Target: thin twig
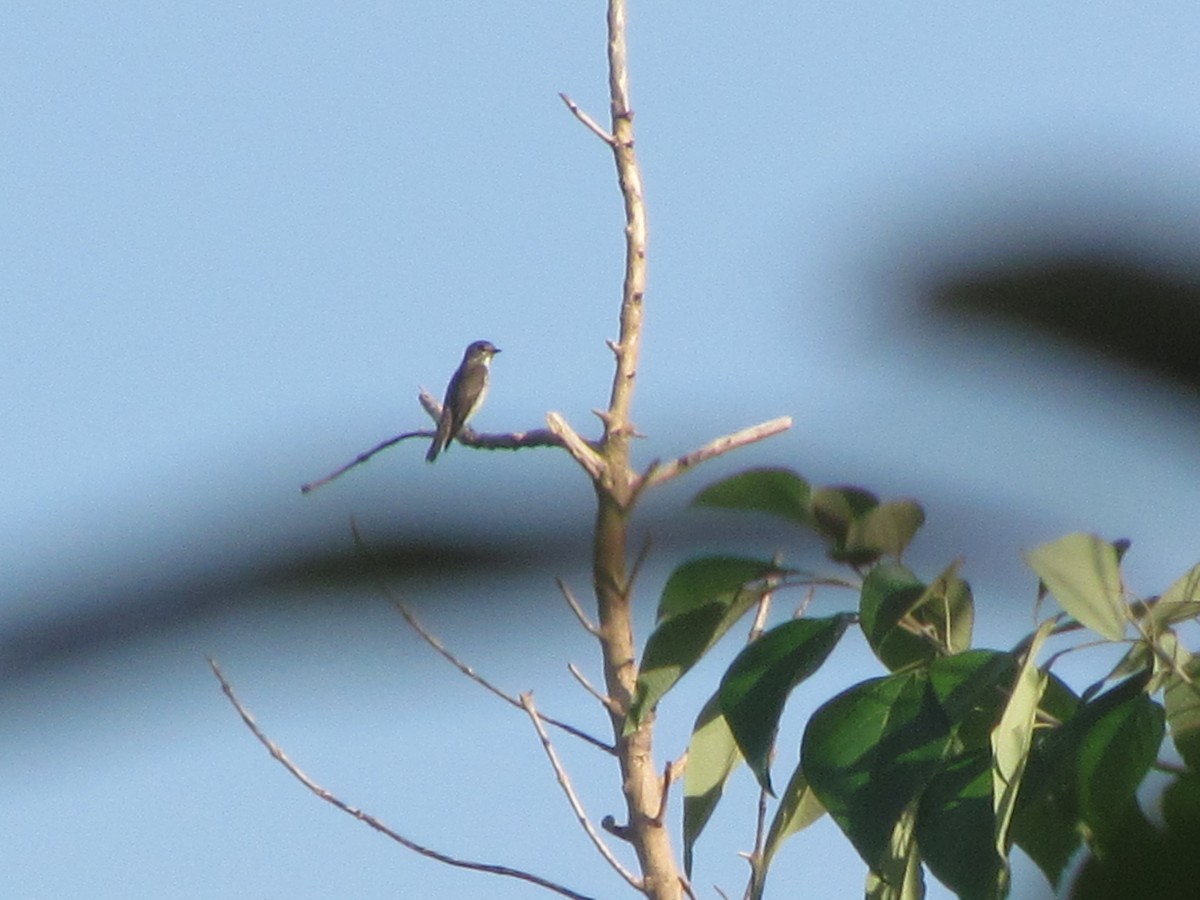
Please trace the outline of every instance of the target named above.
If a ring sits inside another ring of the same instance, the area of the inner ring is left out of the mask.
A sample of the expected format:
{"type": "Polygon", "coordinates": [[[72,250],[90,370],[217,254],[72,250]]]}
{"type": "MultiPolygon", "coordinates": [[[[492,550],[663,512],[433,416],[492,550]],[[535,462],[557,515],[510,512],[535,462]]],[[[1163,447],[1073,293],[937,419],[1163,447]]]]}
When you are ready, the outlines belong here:
{"type": "Polygon", "coordinates": [[[626,596],[631,596],[634,587],[646,560],[652,547],[653,542],[651,537],[647,535],[640,548],[638,554],[631,567],[626,586],[625,591],[626,596]]]}
{"type": "MultiPolygon", "coordinates": [[[[517,709],[523,708],[518,699],[497,687],[456,656],[434,635],[425,629],[410,610],[390,589],[381,579],[378,583],[379,589],[397,609],[411,628],[433,649],[462,673],[485,689],[517,709]]],[[[544,716],[544,721],[610,754],[615,754],[615,747],[575,727],[552,717],[544,716]]],[[[356,547],[369,559],[375,559],[357,527],[357,523],[351,520],[351,528],[356,547]]]]}
{"type": "Polygon", "coordinates": [[[686,750],[681,758],[675,761],[668,761],[664,767],[663,776],[663,787],[660,805],[657,813],[653,820],[655,824],[661,827],[664,822],[671,784],[675,782],[686,769],[687,759],[686,750]]]}
{"type": "Polygon", "coordinates": [[[792,424],[792,418],[785,416],[768,421],[713,440],[704,446],[646,472],[638,480],[647,480],[650,486],[656,486],[680,475],[701,463],[741,447],[769,438],[789,429],[792,424]]]}
{"type": "Polygon", "coordinates": [[[620,710],[618,706],[611,698],[604,695],[594,687],[573,662],[568,665],[568,670],[581,686],[590,694],[611,714],[620,714],[620,710]]]}
{"type": "MultiPolygon", "coordinates": [[[[424,628],[409,609],[399,599],[392,599],[392,603],[400,612],[407,622],[429,646],[466,676],[494,695],[518,709],[524,708],[519,699],[508,694],[480,675],[469,665],[460,660],[442,644],[438,638],[424,628]]],[[[559,720],[539,713],[543,721],[568,733],[610,754],[615,754],[615,747],[577,728],[559,720]]]]}
{"type": "Polygon", "coordinates": [[[613,136],[577,105],[566,93],[560,92],[559,97],[575,117],[592,132],[603,141],[611,146],[614,142],[613,136]]]}
{"type": "Polygon", "coordinates": [[[590,634],[594,636],[598,635],[599,631],[596,625],[590,621],[576,597],[562,578],[556,578],[556,583],[569,606],[576,617],[585,630],[590,634]]]}
{"type": "Polygon", "coordinates": [[[385,440],[371,449],[359,454],[354,460],[325,476],[315,481],[307,483],[301,486],[301,493],[306,494],[333,481],[350,470],[366,462],[382,451],[406,439],[421,437],[432,438],[434,432],[427,430],[418,430],[404,433],[385,440]]]}
{"type": "Polygon", "coordinates": [[[325,801],[417,854],[450,866],[526,881],[575,900],[594,900],[587,896],[531,873],[505,866],[477,862],[449,856],[414,842],[395,831],[375,817],[347,803],[317,783],[294,763],[290,759],[280,746],[265,735],[250,712],[241,702],[215,661],[210,656],[207,660],[225,695],[238,713],[245,725],[275,760],[311,792],[325,801]]]}
{"type": "Polygon", "coordinates": [[[538,714],[531,693],[525,692],[520,695],[520,702],[531,720],[554,771],[558,782],[568,800],[577,819],[599,853],[620,876],[635,890],[641,891],[643,887],[642,881],[622,865],[605,843],[593,826],[581,804],[561,763],[538,714]]]}

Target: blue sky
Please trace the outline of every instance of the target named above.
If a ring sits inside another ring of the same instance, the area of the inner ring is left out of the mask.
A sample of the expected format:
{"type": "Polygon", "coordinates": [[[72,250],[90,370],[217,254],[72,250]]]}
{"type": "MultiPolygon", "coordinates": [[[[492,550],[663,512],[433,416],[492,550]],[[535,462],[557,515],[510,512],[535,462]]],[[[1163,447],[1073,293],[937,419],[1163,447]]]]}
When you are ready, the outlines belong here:
{"type": "MultiPolygon", "coordinates": [[[[562,90],[599,118],[606,112],[602,4],[36,3],[7,10],[0,36],[0,302],[1,630],[77,611],[93,613],[150,584],[172,589],[275,554],[349,545],[347,517],[389,534],[557,528],[588,517],[589,489],[560,454],[452,454],[428,468],[415,445],[402,446],[307,499],[296,488],[394,433],[423,424],[416,386],[440,393],[466,342],[486,337],[502,348],[481,429],[537,428],[552,408],[583,429],[607,397],[621,268],[620,202],[606,150],[561,107],[562,90]]],[[[1103,247],[1162,268],[1194,260],[1200,198],[1194,4],[751,4],[632,5],[632,85],[651,226],[650,288],[637,417],[643,463],[777,414],[795,417],[794,431],[727,464],[789,464],[821,481],[861,481],[887,494],[929,495],[996,520],[947,523],[931,508],[930,566],[965,552],[980,588],[1027,591],[1018,550],[1080,527],[1131,539],[1134,588],[1155,592],[1197,560],[1197,398],[1046,341],[933,327],[914,311],[922,275],[931,264],[985,264],[1001,252],[1103,247]]],[[[15,896],[482,896],[533,897],[533,890],[443,871],[394,849],[289,784],[222,705],[201,655],[221,657],[267,728],[336,787],[422,841],[537,869],[608,897],[618,890],[573,828],[521,718],[478,700],[402,634],[377,593],[346,598],[342,614],[276,590],[129,643],[94,649],[0,683],[0,704],[17,724],[0,756],[7,819],[23,823],[23,844],[0,851],[15,896]],[[516,829],[497,811],[529,804],[516,829]],[[459,804],[437,788],[471,784],[459,804]]],[[[562,666],[591,657],[554,600],[551,570],[495,583],[407,585],[436,627],[511,685],[569,709],[581,703],[562,666]],[[499,647],[487,639],[506,616],[467,602],[485,592],[537,592],[562,637],[536,661],[516,628],[499,647]]],[[[849,890],[861,883],[853,853],[829,828],[788,848],[801,886],[809,853],[841,853],[849,890]]],[[[736,892],[745,837],[732,819],[705,876],[736,892]]],[[[983,613],[997,643],[1028,626],[1024,606],[983,613]]],[[[650,512],[670,518],[707,476],[653,500],[650,512]]],[[[648,603],[673,563],[664,557],[646,574],[648,603]]],[[[612,804],[602,772],[591,799],[598,816],[612,804]]],[[[690,720],[683,701],[668,734],[681,741],[690,720]]],[[[586,540],[569,574],[586,585],[586,540]]]]}

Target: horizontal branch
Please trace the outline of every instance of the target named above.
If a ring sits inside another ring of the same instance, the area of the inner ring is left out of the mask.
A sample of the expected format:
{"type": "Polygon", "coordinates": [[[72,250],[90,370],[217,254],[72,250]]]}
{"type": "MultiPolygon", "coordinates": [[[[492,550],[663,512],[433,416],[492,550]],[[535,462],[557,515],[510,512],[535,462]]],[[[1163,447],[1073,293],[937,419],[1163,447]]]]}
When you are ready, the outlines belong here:
{"type": "Polygon", "coordinates": [[[789,429],[792,424],[792,418],[785,416],[762,423],[716,439],[697,449],[666,463],[653,463],[639,479],[634,488],[635,493],[639,493],[645,486],[656,486],[683,474],[701,463],[747,445],[769,438],[789,429]]]}
{"type": "MultiPolygon", "coordinates": [[[[519,432],[482,434],[465,425],[455,439],[460,443],[477,449],[494,450],[514,450],[533,447],[562,447],[564,442],[548,429],[536,429],[519,432]]],[[[301,486],[301,493],[307,494],[333,481],[354,468],[366,462],[379,453],[405,440],[416,438],[432,439],[436,431],[423,429],[406,432],[392,437],[361,453],[350,462],[321,478],[301,486]]],[[[421,404],[435,421],[440,417],[441,405],[430,395],[423,390],[419,397],[421,404]]]]}
{"type": "Polygon", "coordinates": [[[421,845],[398,833],[375,817],[345,802],[317,783],[293,762],[278,744],[269,739],[259,727],[253,716],[238,698],[217,664],[211,657],[208,662],[224,693],[254,737],[266,748],[270,755],[311,792],[320,798],[417,854],[450,866],[521,880],[541,887],[574,900],[589,900],[593,899],[549,880],[525,871],[506,866],[483,863],[449,856],[421,845]]]}

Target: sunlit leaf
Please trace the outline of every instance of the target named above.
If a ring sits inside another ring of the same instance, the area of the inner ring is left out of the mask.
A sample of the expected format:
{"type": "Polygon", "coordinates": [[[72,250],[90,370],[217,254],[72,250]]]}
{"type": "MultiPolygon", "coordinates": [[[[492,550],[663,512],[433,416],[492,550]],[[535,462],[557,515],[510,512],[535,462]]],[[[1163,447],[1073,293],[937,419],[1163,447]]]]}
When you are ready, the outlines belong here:
{"type": "Polygon", "coordinates": [[[687,764],[684,776],[683,829],[685,869],[687,874],[691,878],[694,845],[722,796],[727,779],[742,757],[726,721],[720,711],[718,698],[715,694],[704,705],[694,725],[688,749],[687,764]]]}
{"type": "Polygon", "coordinates": [[[1164,694],[1164,702],[1173,742],[1181,757],[1193,772],[1200,772],[1200,659],[1192,658],[1180,674],[1168,677],[1164,694]]]}
{"type": "Polygon", "coordinates": [[[780,716],[787,698],[794,687],[815,672],[829,655],[852,619],[848,614],[842,614],[827,618],[803,618],[790,620],[766,632],[742,650],[725,673],[718,693],[721,708],[740,749],[764,790],[772,792],[769,769],[770,757],[780,716]]]}
{"type": "Polygon", "coordinates": [[[1027,562],[1065,611],[1089,628],[1110,640],[1120,640],[1124,637],[1126,618],[1117,550],[1111,543],[1091,534],[1075,533],[1039,546],[1025,553],[1027,562]]]}
{"type": "Polygon", "coordinates": [[[760,512],[782,517],[798,524],[812,526],[810,507],[811,488],[806,480],[788,468],[761,468],[743,472],[716,483],[703,490],[693,501],[695,505],[760,512]]]}
{"type": "Polygon", "coordinates": [[[915,799],[904,811],[892,830],[886,854],[868,874],[865,887],[865,900],[923,900],[925,893],[923,874],[917,844],[914,838],[915,814],[915,799]]]}
{"type": "Polygon", "coordinates": [[[808,783],[801,765],[797,764],[788,783],[780,797],[780,802],[770,826],[763,850],[764,866],[768,866],[781,845],[790,836],[806,828],[824,815],[825,809],[808,783]]]}
{"type": "Polygon", "coordinates": [[[1200,616],[1200,563],[1177,580],[1148,609],[1144,621],[1150,633],[1155,633],[1165,627],[1200,616]]]}
{"type": "Polygon", "coordinates": [[[1010,843],[1010,829],[1018,795],[1031,751],[1036,715],[1048,681],[1048,675],[1037,666],[1036,659],[1044,642],[1054,627],[1054,620],[1046,620],[1034,633],[999,722],[991,733],[992,761],[992,790],[994,821],[993,841],[996,854],[1006,869],[1010,843]]]}

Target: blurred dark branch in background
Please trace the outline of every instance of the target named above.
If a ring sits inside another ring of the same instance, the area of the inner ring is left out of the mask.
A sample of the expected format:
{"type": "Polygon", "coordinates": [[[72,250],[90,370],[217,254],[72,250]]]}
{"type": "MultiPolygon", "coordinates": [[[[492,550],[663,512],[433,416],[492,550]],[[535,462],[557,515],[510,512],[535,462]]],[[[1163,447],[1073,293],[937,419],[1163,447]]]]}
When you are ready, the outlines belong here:
{"type": "Polygon", "coordinates": [[[931,308],[937,315],[1002,322],[1075,343],[1115,361],[1129,364],[1156,376],[1200,387],[1200,274],[1158,271],[1134,262],[1097,254],[1093,256],[1061,257],[1038,261],[1020,259],[1000,260],[990,270],[979,272],[950,271],[931,285],[931,308]]]}

